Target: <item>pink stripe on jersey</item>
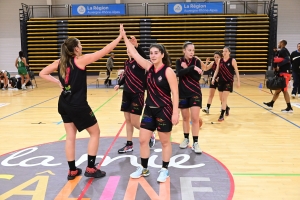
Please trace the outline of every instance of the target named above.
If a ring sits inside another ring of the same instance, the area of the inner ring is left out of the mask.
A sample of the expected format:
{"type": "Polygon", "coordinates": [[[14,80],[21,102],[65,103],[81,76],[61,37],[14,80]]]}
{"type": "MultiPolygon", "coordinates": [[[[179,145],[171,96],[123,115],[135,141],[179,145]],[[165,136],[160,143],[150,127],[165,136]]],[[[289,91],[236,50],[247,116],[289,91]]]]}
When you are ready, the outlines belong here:
{"type": "Polygon", "coordinates": [[[227,68],[226,65],[223,64],[223,68],[222,66],[221,70],[223,74],[223,78],[227,81],[233,81],[233,76],[227,68]],[[229,79],[231,80],[226,80],[229,79]]]}
{"type": "Polygon", "coordinates": [[[144,92],[144,89],[140,89],[144,87],[142,84],[135,82],[132,80],[131,79],[128,75],[127,73],[127,76],[128,82],[126,82],[127,86],[130,87],[128,83],[130,82],[132,85],[136,87],[136,90],[137,88],[140,92],[144,92]],[[137,85],[138,83],[139,85],[140,86],[137,85]]]}
{"type": "Polygon", "coordinates": [[[164,110],[163,111],[163,112],[166,118],[168,118],[172,123],[171,117],[170,119],[169,114],[168,116],[164,110]]]}
{"type": "Polygon", "coordinates": [[[125,81],[126,85],[134,94],[135,92],[130,86],[128,83],[128,80],[126,78],[125,81]]]}
{"type": "Polygon", "coordinates": [[[184,80],[182,80],[182,82],[185,86],[187,88],[191,91],[195,93],[200,95],[201,94],[191,88],[186,84],[184,80]]]}
{"type": "MultiPolygon", "coordinates": [[[[169,102],[171,102],[170,99],[170,97],[164,93],[163,94],[163,90],[162,92],[157,85],[156,86],[155,81],[153,81],[153,84],[155,87],[159,92],[159,94],[169,102]]],[[[162,101],[164,101],[166,103],[163,99],[162,101]]]]}
{"type": "Polygon", "coordinates": [[[138,84],[142,85],[142,81],[137,77],[133,74],[135,73],[132,73],[131,69],[129,70],[128,68],[127,72],[130,73],[132,79],[133,78],[138,84]]]}

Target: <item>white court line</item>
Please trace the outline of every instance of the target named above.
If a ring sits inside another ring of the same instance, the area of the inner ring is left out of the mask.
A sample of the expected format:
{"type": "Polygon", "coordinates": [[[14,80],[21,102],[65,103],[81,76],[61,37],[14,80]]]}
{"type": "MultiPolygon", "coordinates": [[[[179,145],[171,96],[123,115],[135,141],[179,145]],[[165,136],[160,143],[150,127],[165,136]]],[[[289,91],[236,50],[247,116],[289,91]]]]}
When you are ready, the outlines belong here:
{"type": "Polygon", "coordinates": [[[290,104],[294,107],[300,108],[300,103],[292,103],[290,104]]]}
{"type": "Polygon", "coordinates": [[[0,107],[3,107],[9,105],[9,103],[0,103],[0,107]]]}

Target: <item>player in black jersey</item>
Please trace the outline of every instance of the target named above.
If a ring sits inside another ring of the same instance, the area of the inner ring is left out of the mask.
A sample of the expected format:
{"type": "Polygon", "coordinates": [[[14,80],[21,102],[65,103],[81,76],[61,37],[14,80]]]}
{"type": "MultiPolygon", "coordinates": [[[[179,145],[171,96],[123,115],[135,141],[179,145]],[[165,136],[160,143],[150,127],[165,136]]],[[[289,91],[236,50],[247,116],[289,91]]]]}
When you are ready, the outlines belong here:
{"type": "Polygon", "coordinates": [[[199,118],[200,110],[202,106],[202,95],[200,86],[199,82],[203,71],[201,69],[201,61],[194,56],[195,49],[192,42],[185,42],[183,46],[183,50],[184,56],[176,61],[176,72],[179,79],[179,107],[181,111],[183,122],[184,139],[180,145],[180,148],[187,148],[189,142],[190,120],[191,115],[192,128],[193,142],[192,150],[196,153],[202,153],[201,149],[198,142],[199,128],[199,118]]]}
{"type": "MultiPolygon", "coordinates": [[[[123,111],[126,122],[127,142],[125,146],[118,150],[119,153],[124,153],[133,151],[133,146],[132,139],[134,128],[140,129],[140,116],[142,112],[144,105],[144,96],[146,80],[146,76],[145,69],[140,66],[131,56],[129,50],[126,51],[129,57],[124,63],[124,73],[122,78],[119,82],[114,89],[118,90],[120,86],[124,84],[123,94],[122,98],[121,111],[123,111]]],[[[142,57],[146,59],[146,55],[143,50],[138,44],[136,39],[133,35],[130,40],[135,47],[137,51],[142,57]]],[[[155,135],[153,131],[149,144],[150,148],[154,146],[155,142],[155,135]]]]}
{"type": "Polygon", "coordinates": [[[173,70],[169,67],[170,65],[168,53],[163,45],[159,44],[152,44],[150,47],[150,58],[151,62],[140,56],[128,39],[124,30],[123,31],[123,37],[127,47],[130,52],[131,56],[135,59],[137,63],[147,71],[147,93],[146,104],[142,118],[139,137],[140,143],[140,148],[141,164],[134,173],[129,176],[132,178],[139,178],[142,176],[148,176],[150,173],[148,169],[148,160],[150,156],[150,149],[148,143],[153,131],[157,129],[162,147],[162,157],[163,161],[159,176],[157,179],[158,182],[165,182],[169,176],[168,167],[172,152],[172,148],[170,139],[172,126],[178,124],[179,117],[178,108],[178,89],[176,76],[173,70]],[[171,97],[172,92],[173,102],[171,97]]]}
{"type": "Polygon", "coordinates": [[[227,105],[227,101],[229,94],[233,92],[234,73],[236,74],[237,78],[237,86],[239,89],[240,85],[240,80],[239,73],[236,60],[235,59],[230,57],[230,53],[231,51],[229,47],[224,47],[223,50],[223,58],[220,59],[212,79],[212,84],[215,84],[216,77],[218,77],[218,89],[220,98],[222,103],[222,107],[221,114],[218,120],[219,121],[223,121],[224,119],[224,114],[227,109],[229,113],[229,109],[230,109],[227,105]]]}
{"type": "MultiPolygon", "coordinates": [[[[100,130],[96,118],[87,101],[87,90],[86,69],[86,65],[94,62],[105,56],[105,55],[113,50],[122,38],[121,33],[115,40],[99,51],[91,54],[82,55],[82,47],[80,41],[75,38],[69,38],[65,40],[61,47],[61,58],[44,68],[40,73],[40,77],[59,85],[62,89],[58,104],[58,110],[63,120],[66,133],[66,142],[65,147],[66,155],[69,167],[68,180],[72,180],[83,171],[75,166],[75,143],[77,130],[80,132],[85,129],[90,133],[90,139],[88,145],[88,155],[87,160],[88,164],[84,175],[88,177],[100,178],[107,174],[103,171],[99,170],[95,165],[95,161],[98,149],[99,143],[100,130]],[[58,71],[59,80],[50,75],[53,71],[58,71]]],[[[123,28],[121,24],[119,28],[123,28]]]]}
{"type": "MultiPolygon", "coordinates": [[[[207,58],[205,65],[204,71],[209,71],[211,77],[213,77],[215,71],[217,66],[218,61],[221,59],[222,55],[219,51],[215,51],[217,52],[214,52],[214,60],[215,61],[211,62],[208,66],[209,58],[207,58]]],[[[217,82],[216,81],[213,85],[211,80],[210,82],[209,97],[207,103],[207,107],[202,110],[204,112],[207,114],[209,114],[209,110],[215,93],[215,91],[218,86],[217,82]]]]}

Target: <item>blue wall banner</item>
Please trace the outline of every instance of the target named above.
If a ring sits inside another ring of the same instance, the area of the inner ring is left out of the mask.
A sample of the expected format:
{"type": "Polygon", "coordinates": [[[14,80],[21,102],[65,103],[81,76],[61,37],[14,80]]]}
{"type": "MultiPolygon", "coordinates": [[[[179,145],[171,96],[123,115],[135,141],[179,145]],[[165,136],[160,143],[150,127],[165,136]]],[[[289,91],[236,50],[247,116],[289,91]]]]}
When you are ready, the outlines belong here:
{"type": "Polygon", "coordinates": [[[85,16],[89,15],[90,16],[96,16],[115,15],[125,15],[125,4],[72,4],[72,16],[85,16]]]}
{"type": "Polygon", "coordinates": [[[188,3],[168,3],[168,14],[212,14],[223,14],[224,10],[223,9],[223,2],[192,2],[188,3]]]}

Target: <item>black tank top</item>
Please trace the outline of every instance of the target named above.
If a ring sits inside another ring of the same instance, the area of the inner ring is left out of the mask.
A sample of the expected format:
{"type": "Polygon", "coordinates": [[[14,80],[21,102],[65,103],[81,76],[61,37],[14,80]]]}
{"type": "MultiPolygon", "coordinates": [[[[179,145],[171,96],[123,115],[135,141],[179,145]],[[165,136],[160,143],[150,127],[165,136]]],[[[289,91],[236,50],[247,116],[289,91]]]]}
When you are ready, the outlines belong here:
{"type": "Polygon", "coordinates": [[[58,67],[58,71],[59,79],[64,89],[61,94],[61,97],[71,105],[81,105],[87,103],[87,80],[86,69],[83,70],[77,67],[74,61],[75,58],[71,58],[71,66],[69,62],[66,69],[66,72],[65,79],[62,78],[60,73],[60,64],[58,67]]]}
{"type": "Polygon", "coordinates": [[[234,80],[234,68],[232,64],[232,58],[230,58],[225,62],[223,58],[221,58],[220,63],[218,77],[219,75],[219,81],[226,82],[233,82],[234,80]]]}
{"type": "Polygon", "coordinates": [[[144,69],[133,59],[131,60],[127,59],[124,64],[125,70],[125,81],[124,88],[123,90],[130,93],[144,93],[145,89],[146,77],[145,69],[144,69]]]}
{"type": "Polygon", "coordinates": [[[164,65],[164,66],[156,71],[153,64],[147,73],[147,92],[146,105],[149,106],[159,107],[168,106],[172,105],[171,96],[171,90],[168,81],[166,77],[166,70],[168,67],[164,65]]]}
{"type": "MultiPolygon", "coordinates": [[[[193,70],[192,69],[189,73],[179,77],[179,97],[182,98],[186,98],[191,97],[195,95],[201,96],[201,89],[199,81],[200,81],[201,76],[197,71],[193,70]]],[[[180,58],[180,63],[185,61],[188,67],[192,66],[196,66],[200,68],[201,70],[200,62],[197,58],[193,57],[190,61],[188,61],[184,58],[180,58]]]]}

